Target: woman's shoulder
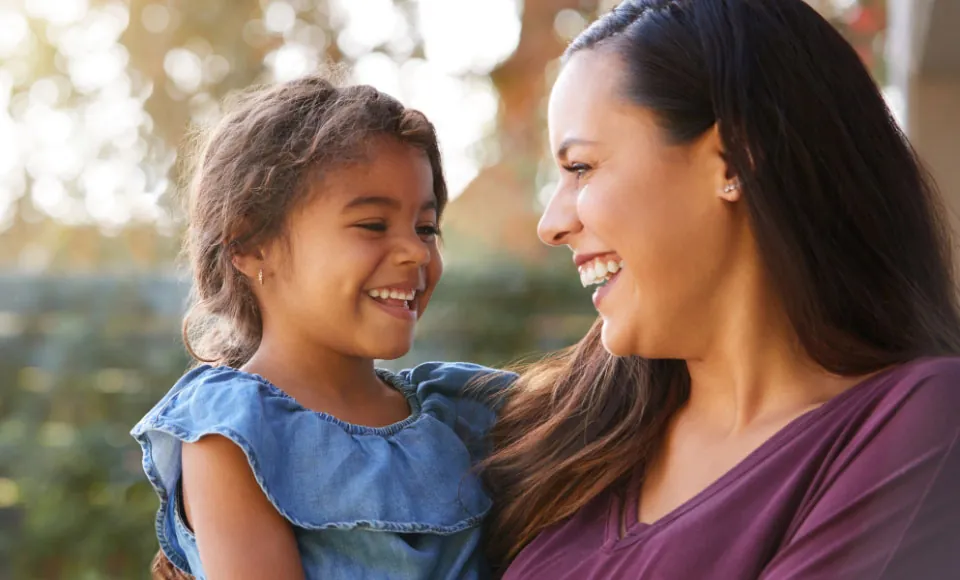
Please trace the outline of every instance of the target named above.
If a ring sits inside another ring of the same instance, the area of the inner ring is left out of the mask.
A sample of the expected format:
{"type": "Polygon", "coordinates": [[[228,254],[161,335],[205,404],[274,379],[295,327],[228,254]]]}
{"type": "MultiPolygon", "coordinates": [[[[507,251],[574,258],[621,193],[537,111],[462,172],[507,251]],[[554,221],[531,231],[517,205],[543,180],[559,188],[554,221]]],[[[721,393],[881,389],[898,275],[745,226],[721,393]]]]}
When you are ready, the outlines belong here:
{"type": "Polygon", "coordinates": [[[827,450],[827,463],[819,466],[820,472],[791,528],[788,537],[762,577],[794,576],[798,570],[827,570],[837,567],[832,554],[842,549],[845,570],[878,571],[878,563],[883,563],[885,572],[897,577],[932,577],[916,570],[945,570],[956,561],[957,524],[960,520],[960,511],[954,498],[960,478],[960,357],[920,358],[877,373],[843,396],[830,429],[821,429],[818,437],[827,450]]]}
{"type": "Polygon", "coordinates": [[[908,425],[915,424],[917,428],[927,429],[938,426],[954,429],[958,427],[957,417],[960,416],[960,357],[929,357],[914,360],[892,368],[877,375],[874,380],[881,389],[880,399],[877,403],[876,412],[899,416],[901,424],[908,425]]]}
{"type": "Polygon", "coordinates": [[[850,463],[863,463],[863,458],[870,458],[871,471],[886,466],[888,472],[892,473],[906,465],[916,462],[917,458],[937,456],[954,446],[960,430],[960,357],[931,357],[916,359],[887,369],[872,376],[843,395],[823,416],[830,417],[832,427],[829,431],[841,437],[843,451],[837,458],[837,466],[844,468],[850,463]]]}

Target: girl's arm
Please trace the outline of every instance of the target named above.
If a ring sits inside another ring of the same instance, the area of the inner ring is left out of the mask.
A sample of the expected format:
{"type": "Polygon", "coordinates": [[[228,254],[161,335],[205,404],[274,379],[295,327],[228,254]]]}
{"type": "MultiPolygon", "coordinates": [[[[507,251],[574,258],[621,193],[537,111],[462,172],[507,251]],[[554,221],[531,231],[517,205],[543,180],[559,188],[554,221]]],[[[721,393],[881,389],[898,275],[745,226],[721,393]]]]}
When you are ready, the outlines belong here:
{"type": "Polygon", "coordinates": [[[204,572],[209,580],[239,580],[269,578],[304,579],[301,561],[292,527],[276,510],[260,488],[242,450],[224,436],[212,435],[204,437],[195,443],[185,443],[182,448],[184,509],[196,537],[204,572]]]}

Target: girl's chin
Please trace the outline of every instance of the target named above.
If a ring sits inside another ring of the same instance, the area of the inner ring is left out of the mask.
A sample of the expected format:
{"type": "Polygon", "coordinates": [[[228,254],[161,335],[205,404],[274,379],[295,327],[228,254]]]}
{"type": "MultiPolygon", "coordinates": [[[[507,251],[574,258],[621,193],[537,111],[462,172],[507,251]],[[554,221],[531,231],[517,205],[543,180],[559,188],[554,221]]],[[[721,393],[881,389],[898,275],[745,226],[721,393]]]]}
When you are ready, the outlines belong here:
{"type": "Polygon", "coordinates": [[[379,344],[372,350],[370,358],[377,360],[394,360],[403,357],[411,351],[413,346],[413,341],[411,337],[398,337],[392,340],[381,335],[379,338],[379,344]]]}

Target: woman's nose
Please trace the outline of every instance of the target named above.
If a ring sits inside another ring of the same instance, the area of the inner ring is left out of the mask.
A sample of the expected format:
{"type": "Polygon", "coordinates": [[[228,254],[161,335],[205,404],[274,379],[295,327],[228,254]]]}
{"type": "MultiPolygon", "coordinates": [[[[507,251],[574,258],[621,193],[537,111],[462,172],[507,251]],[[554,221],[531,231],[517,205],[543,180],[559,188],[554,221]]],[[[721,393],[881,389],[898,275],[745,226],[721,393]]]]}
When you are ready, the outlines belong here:
{"type": "Polygon", "coordinates": [[[577,212],[577,201],[578,191],[573,188],[560,188],[550,199],[538,224],[538,237],[547,245],[556,246],[568,244],[570,236],[582,229],[577,212]]]}

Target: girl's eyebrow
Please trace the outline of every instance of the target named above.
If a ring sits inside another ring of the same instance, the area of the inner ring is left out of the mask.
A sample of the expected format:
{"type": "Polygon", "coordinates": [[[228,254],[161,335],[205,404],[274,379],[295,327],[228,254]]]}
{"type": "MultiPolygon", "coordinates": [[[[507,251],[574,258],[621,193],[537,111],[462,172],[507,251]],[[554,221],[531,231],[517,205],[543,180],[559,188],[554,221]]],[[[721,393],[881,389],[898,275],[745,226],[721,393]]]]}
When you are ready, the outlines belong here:
{"type": "MultiPolygon", "coordinates": [[[[403,206],[400,201],[392,197],[371,195],[372,196],[360,196],[353,199],[345,205],[344,210],[353,209],[358,207],[371,206],[376,206],[387,207],[391,209],[399,209],[403,206]]],[[[421,205],[421,211],[437,209],[437,205],[436,200],[431,200],[421,205]]]]}

